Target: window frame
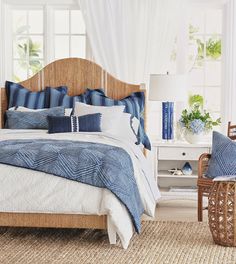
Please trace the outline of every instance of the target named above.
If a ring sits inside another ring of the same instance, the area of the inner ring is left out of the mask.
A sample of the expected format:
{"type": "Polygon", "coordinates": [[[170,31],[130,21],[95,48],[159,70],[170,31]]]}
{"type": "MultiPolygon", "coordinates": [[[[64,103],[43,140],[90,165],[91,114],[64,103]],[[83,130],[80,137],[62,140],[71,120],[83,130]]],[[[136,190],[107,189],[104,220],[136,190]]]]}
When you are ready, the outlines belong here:
{"type": "MultiPolygon", "coordinates": [[[[206,44],[208,39],[213,36],[213,34],[210,34],[206,32],[206,21],[204,21],[204,31],[203,33],[198,33],[194,34],[194,36],[198,36],[203,39],[204,45],[204,49],[203,68],[203,72],[204,76],[203,79],[204,85],[193,85],[192,83],[192,87],[196,89],[196,88],[201,87],[203,88],[203,94],[204,98],[207,98],[207,89],[213,88],[214,87],[218,89],[222,95],[222,77],[221,79],[221,83],[217,85],[216,84],[208,85],[206,79],[207,79],[207,75],[206,70],[207,72],[207,65],[206,67],[207,62],[216,62],[220,63],[221,69],[221,78],[222,76],[222,61],[223,63],[222,56],[223,58],[222,53],[223,50],[221,46],[221,57],[218,59],[213,60],[209,58],[207,58],[206,51],[206,44]]],[[[208,6],[208,10],[221,10],[222,14],[222,27],[223,25],[223,8],[222,8],[218,5],[214,6],[208,6]]],[[[216,37],[220,39],[222,44],[223,34],[223,32],[215,34],[214,34],[214,37],[216,37]]],[[[221,113],[221,109],[220,102],[219,103],[219,111],[217,111],[214,109],[209,109],[212,113],[219,114],[221,113]]],[[[206,19],[206,14],[204,14],[204,20],[206,19]]],[[[192,69],[197,68],[193,65],[192,69]]]]}
{"type": "Polygon", "coordinates": [[[90,58],[89,54],[92,53],[87,50],[90,49],[90,48],[88,44],[88,38],[86,32],[86,30],[84,34],[78,34],[80,33],[74,34],[76,33],[71,33],[71,10],[79,10],[78,6],[72,5],[58,5],[54,7],[52,12],[51,17],[53,21],[51,21],[53,26],[51,27],[55,28],[55,11],[62,10],[68,10],[69,12],[69,34],[59,33],[53,32],[53,36],[51,36],[54,48],[53,51],[53,60],[56,60],[55,55],[55,37],[58,36],[69,36],[69,57],[71,57],[71,37],[74,36],[85,36],[86,43],[85,52],[85,58],[89,59],[90,58]]]}
{"type": "MultiPolygon", "coordinates": [[[[13,50],[12,17],[12,10],[43,10],[44,19],[43,32],[43,64],[44,66],[54,61],[55,60],[54,47],[55,40],[54,23],[54,11],[59,9],[64,10],[80,10],[79,6],[72,1],[65,1],[61,0],[53,1],[37,1],[37,4],[31,3],[29,1],[25,1],[21,4],[16,0],[3,0],[2,5],[0,8],[0,12],[2,11],[3,16],[1,18],[2,25],[4,25],[4,32],[2,33],[4,41],[0,42],[0,48],[2,48],[2,52],[3,56],[1,62],[5,67],[5,69],[0,71],[0,83],[3,84],[4,80],[12,80],[13,74],[13,63],[14,61],[13,50]]],[[[93,59],[92,54],[91,47],[89,44],[87,33],[85,31],[86,44],[85,59],[93,59]]]]}
{"type": "MultiPolygon", "coordinates": [[[[41,6],[39,5],[29,6],[13,5],[15,6],[10,6],[9,13],[8,12],[9,22],[9,28],[8,26],[9,38],[10,42],[8,48],[12,50],[9,50],[9,58],[11,58],[11,64],[9,61],[9,69],[12,79],[12,76],[14,72],[14,63],[15,61],[19,61],[21,59],[14,58],[13,42],[12,25],[12,10],[23,10],[28,12],[30,10],[42,10],[43,12],[43,16],[44,18],[44,8],[41,6]]],[[[25,35],[28,39],[30,35],[31,36],[39,36],[43,37],[43,53],[42,58],[39,58],[39,60],[43,62],[43,67],[45,64],[45,23],[43,18],[43,32],[44,33],[30,33],[27,28],[27,33],[21,35],[23,36],[25,35]]],[[[29,62],[29,51],[27,51],[27,56],[26,61],[29,62]]],[[[29,67],[27,70],[27,79],[30,78],[29,73],[29,67]]],[[[27,16],[27,20],[29,20],[28,19],[28,15],[27,16]]],[[[27,21],[27,26],[28,24],[28,22],[29,21],[27,21]]]]}
{"type": "MultiPolygon", "coordinates": [[[[180,22],[178,36],[176,46],[177,46],[176,53],[177,54],[176,59],[176,73],[179,74],[188,72],[188,75],[194,67],[188,69],[188,54],[186,51],[189,46],[189,24],[190,20],[189,18],[190,10],[193,9],[205,10],[210,9],[218,9],[222,10],[222,25],[223,27],[224,15],[224,5],[225,1],[218,1],[214,2],[209,0],[205,2],[196,0],[191,3],[187,9],[187,16],[180,22]],[[178,40],[180,37],[180,41],[178,40]]],[[[203,61],[204,65],[203,67],[204,75],[204,85],[193,85],[191,82],[190,85],[191,87],[197,89],[195,88],[200,87],[204,89],[202,94],[205,99],[206,97],[206,91],[208,87],[219,87],[221,95],[222,94],[223,88],[222,74],[223,72],[223,54],[221,54],[221,58],[216,60],[217,61],[221,62],[221,85],[206,85],[206,69],[205,65],[206,61],[212,61],[206,58],[206,47],[204,47],[204,57],[203,61]]],[[[194,34],[195,36],[198,35],[203,38],[203,39],[205,45],[208,37],[212,36],[212,35],[204,31],[204,33],[194,34]]],[[[221,104],[219,101],[220,111],[215,111],[214,109],[210,109],[211,113],[218,115],[222,113],[221,104]]],[[[221,42],[223,42],[224,35],[223,32],[216,35],[221,37],[221,42]]],[[[205,27],[205,22],[204,25],[205,27]]],[[[223,52],[223,47],[222,50],[223,52]]]]}

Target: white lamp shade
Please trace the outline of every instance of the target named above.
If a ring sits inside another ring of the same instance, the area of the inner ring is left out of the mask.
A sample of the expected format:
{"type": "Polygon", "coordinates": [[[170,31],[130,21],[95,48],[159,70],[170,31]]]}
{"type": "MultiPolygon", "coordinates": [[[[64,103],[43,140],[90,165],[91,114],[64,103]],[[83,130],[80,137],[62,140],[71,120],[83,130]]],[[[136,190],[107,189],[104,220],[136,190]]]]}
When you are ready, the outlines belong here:
{"type": "Polygon", "coordinates": [[[183,102],[187,100],[187,77],[186,75],[182,75],[160,74],[151,74],[150,76],[149,93],[149,100],[153,101],[170,102],[183,102]]]}

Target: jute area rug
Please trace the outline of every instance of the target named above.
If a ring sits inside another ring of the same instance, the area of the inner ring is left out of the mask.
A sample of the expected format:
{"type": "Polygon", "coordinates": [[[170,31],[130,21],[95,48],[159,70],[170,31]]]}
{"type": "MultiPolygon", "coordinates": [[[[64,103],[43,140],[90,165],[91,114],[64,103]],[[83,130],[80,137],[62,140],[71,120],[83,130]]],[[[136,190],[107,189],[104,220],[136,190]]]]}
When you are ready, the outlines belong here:
{"type": "Polygon", "coordinates": [[[107,263],[120,263],[124,264],[128,263],[141,264],[145,263],[170,264],[225,264],[236,264],[236,248],[219,246],[214,244],[207,223],[162,222],[147,221],[143,223],[142,234],[134,236],[127,251],[122,249],[120,243],[115,246],[109,245],[107,235],[104,231],[88,230],[58,229],[0,228],[0,264],[11,263],[24,263],[22,264],[32,263],[37,264],[50,263],[94,263],[98,264],[107,263]]]}

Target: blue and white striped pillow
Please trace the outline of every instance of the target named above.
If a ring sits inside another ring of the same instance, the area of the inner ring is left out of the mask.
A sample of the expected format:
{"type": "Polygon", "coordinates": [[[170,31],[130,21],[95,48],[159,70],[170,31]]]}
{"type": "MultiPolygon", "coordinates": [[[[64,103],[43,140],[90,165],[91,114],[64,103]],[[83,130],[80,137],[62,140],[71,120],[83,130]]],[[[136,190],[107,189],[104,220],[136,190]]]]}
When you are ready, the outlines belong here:
{"type": "Polygon", "coordinates": [[[78,117],[79,116],[69,116],[71,117],[66,116],[62,117],[48,116],[48,124],[49,130],[48,128],[48,133],[54,133],[75,132],[101,132],[101,116],[100,112],[95,114],[91,114],[78,117]]]}
{"type": "MultiPolygon", "coordinates": [[[[48,103],[49,101],[50,93],[46,90],[35,92],[30,91],[26,88],[19,84],[12,82],[6,81],[5,85],[8,103],[8,108],[14,107],[17,106],[21,106],[26,107],[32,109],[38,109],[47,108],[49,107],[48,103]]],[[[67,87],[65,86],[61,86],[54,89],[50,89],[60,92],[58,93],[66,94],[67,92],[67,87]]]]}
{"type": "Polygon", "coordinates": [[[68,96],[67,94],[63,94],[58,91],[54,89],[49,88],[45,88],[49,91],[50,91],[50,100],[49,105],[50,109],[52,107],[63,106],[66,108],[73,108],[75,104],[75,102],[81,102],[86,103],[86,95],[84,94],[79,95],[75,96],[68,96]]]}
{"type": "Polygon", "coordinates": [[[143,116],[145,101],[145,96],[143,92],[136,92],[120,100],[115,100],[108,97],[99,91],[91,90],[89,90],[89,103],[93,105],[100,106],[107,106],[122,105],[126,106],[124,112],[129,113],[133,116],[134,116],[140,121],[140,125],[137,136],[138,140],[137,144],[138,144],[142,143],[146,149],[152,150],[151,149],[151,145],[149,139],[146,134],[144,128],[144,120],[143,116]]]}
{"type": "Polygon", "coordinates": [[[93,90],[88,88],[84,93],[80,95],[70,96],[66,94],[62,94],[56,90],[54,89],[46,88],[49,92],[50,90],[50,100],[49,107],[63,106],[66,108],[74,108],[76,102],[80,102],[88,104],[90,104],[90,94],[92,91],[96,91],[100,93],[104,94],[104,91],[101,89],[97,89],[93,90]]]}

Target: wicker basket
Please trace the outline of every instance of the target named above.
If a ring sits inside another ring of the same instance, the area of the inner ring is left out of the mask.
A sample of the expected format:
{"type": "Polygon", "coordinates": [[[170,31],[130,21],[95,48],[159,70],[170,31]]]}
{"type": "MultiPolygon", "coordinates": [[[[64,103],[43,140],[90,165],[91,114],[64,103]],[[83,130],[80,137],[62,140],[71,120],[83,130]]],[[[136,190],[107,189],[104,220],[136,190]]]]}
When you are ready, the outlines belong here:
{"type": "Polygon", "coordinates": [[[216,244],[219,244],[225,246],[236,246],[236,182],[229,181],[225,182],[215,182],[214,183],[209,196],[208,215],[210,229],[214,240],[216,244]]]}

